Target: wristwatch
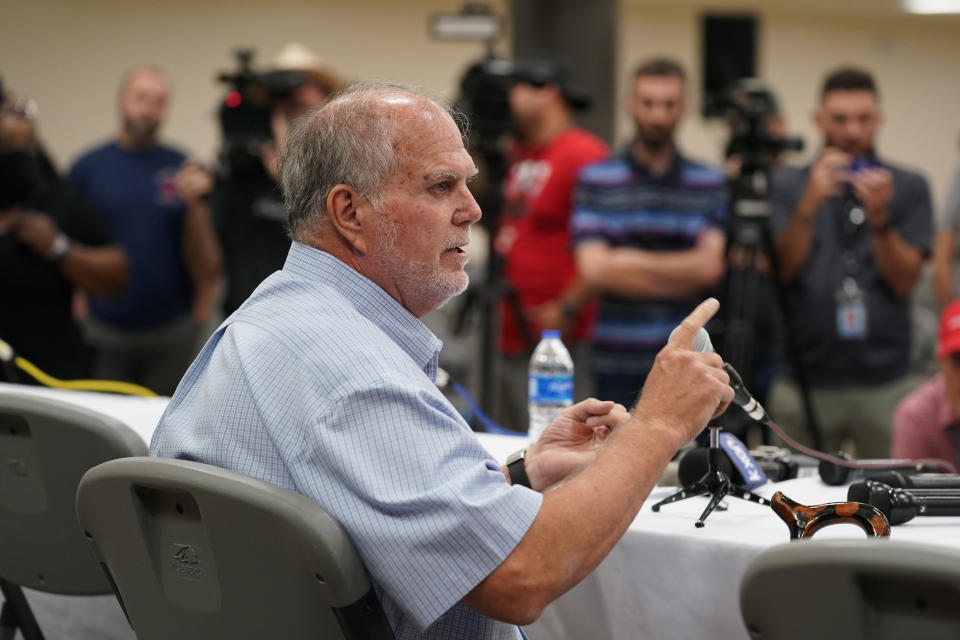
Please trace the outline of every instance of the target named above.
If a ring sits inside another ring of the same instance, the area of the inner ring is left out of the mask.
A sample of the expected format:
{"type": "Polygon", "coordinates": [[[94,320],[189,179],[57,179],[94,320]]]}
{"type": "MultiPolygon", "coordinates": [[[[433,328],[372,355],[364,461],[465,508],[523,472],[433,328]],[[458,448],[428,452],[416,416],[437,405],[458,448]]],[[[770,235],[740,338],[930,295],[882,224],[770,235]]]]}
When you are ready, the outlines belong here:
{"type": "Polygon", "coordinates": [[[61,231],[55,238],[50,250],[46,256],[47,260],[54,262],[58,262],[64,258],[71,248],[71,242],[67,235],[61,231]]]}
{"type": "Polygon", "coordinates": [[[524,448],[511,454],[507,457],[506,464],[510,478],[511,484],[524,486],[531,489],[531,485],[525,469],[525,457],[528,449],[524,448]]]}

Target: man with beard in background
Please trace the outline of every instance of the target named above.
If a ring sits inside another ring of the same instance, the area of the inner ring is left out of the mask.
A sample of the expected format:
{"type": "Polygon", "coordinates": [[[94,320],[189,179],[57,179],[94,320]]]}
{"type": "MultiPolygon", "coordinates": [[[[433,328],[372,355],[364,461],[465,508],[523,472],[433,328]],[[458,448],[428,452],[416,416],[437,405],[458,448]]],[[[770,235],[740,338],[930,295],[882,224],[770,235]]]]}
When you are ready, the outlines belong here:
{"type": "Polygon", "coordinates": [[[673,60],[655,59],[641,64],[635,72],[629,106],[638,132],[633,142],[621,153],[607,161],[587,167],[581,175],[572,221],[576,258],[583,280],[602,295],[592,341],[592,362],[597,394],[630,407],[634,403],[658,352],[667,342],[670,332],[723,276],[727,207],[724,175],[719,171],[684,157],[678,150],[673,135],[685,111],[685,73],[673,60]]]}
{"type": "Polygon", "coordinates": [[[205,196],[207,185],[192,172],[184,154],[157,141],[165,115],[171,86],[165,73],[156,67],[140,66],[127,73],[120,85],[116,101],[120,123],[116,138],[86,153],[76,161],[69,174],[69,183],[102,214],[113,237],[126,249],[130,262],[130,284],[125,294],[112,300],[91,295],[87,323],[88,338],[97,350],[95,373],[98,377],[136,382],[164,395],[171,395],[196,352],[202,328],[213,312],[219,278],[220,256],[211,222],[205,208],[190,205],[205,196]]]}
{"type": "MultiPolygon", "coordinates": [[[[771,229],[786,300],[802,366],[811,384],[811,399],[826,449],[835,451],[849,437],[861,458],[884,458],[890,453],[892,415],[897,402],[911,389],[912,381],[907,377],[911,342],[910,297],[931,247],[933,221],[930,191],[924,176],[877,157],[874,142],[882,120],[877,88],[871,75],[861,69],[841,68],[826,76],[814,120],[824,137],[825,145],[811,166],[784,169],[775,175],[771,187],[771,229]]],[[[789,371],[773,384],[769,406],[781,425],[799,434],[803,421],[799,391],[789,371]]]]}

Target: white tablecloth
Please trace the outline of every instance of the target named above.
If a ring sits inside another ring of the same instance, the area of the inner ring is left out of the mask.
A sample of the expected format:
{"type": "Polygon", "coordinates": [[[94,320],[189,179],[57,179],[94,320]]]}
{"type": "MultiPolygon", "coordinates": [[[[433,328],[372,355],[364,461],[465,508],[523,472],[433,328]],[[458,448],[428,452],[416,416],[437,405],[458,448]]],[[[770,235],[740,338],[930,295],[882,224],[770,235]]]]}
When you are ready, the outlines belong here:
{"type": "MultiPolygon", "coordinates": [[[[656,514],[649,506],[676,490],[672,487],[656,488],[631,527],[600,566],[579,585],[549,606],[539,621],[524,630],[532,640],[636,640],[640,639],[663,640],[745,640],[747,636],[739,614],[739,583],[748,563],[763,549],[788,542],[788,529],[769,508],[736,499],[727,499],[728,510],[714,512],[701,530],[692,525],[706,505],[706,498],[696,498],[665,506],[656,514]]],[[[70,598],[30,592],[29,596],[47,637],[124,640],[134,638],[113,598],[70,598]]],[[[0,394],[14,389],[67,400],[114,415],[128,424],[148,442],[168,399],[147,399],[51,390],[0,384],[0,394]]],[[[960,518],[919,518],[893,529],[892,538],[960,548],[960,518]]],[[[802,504],[816,504],[845,499],[845,487],[827,487],[817,478],[804,478],[761,487],[756,492],[768,498],[778,489],[802,504]]],[[[484,446],[500,461],[523,444],[523,438],[477,434],[484,446]]],[[[835,537],[864,538],[863,533],[854,526],[828,527],[804,545],[835,537]]]]}

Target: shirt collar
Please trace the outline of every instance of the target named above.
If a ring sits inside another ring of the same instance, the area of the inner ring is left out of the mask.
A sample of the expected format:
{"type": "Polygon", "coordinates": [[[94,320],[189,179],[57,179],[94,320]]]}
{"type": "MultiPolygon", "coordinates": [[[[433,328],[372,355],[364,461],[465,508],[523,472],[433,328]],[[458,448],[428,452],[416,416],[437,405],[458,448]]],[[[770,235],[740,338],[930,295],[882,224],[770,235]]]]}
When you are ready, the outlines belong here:
{"type": "Polygon", "coordinates": [[[637,161],[632,152],[635,141],[635,138],[622,149],[622,156],[627,164],[633,172],[640,172],[652,181],[661,182],[666,182],[681,175],[682,171],[682,167],[686,160],[679,150],[675,148],[675,154],[672,162],[664,174],[655,177],[646,167],[637,161]]]}
{"type": "Polygon", "coordinates": [[[437,373],[439,353],[443,344],[425,325],[378,285],[330,254],[297,242],[293,242],[282,270],[307,279],[319,281],[337,290],[366,318],[380,329],[415,361],[435,383],[437,373]]]}

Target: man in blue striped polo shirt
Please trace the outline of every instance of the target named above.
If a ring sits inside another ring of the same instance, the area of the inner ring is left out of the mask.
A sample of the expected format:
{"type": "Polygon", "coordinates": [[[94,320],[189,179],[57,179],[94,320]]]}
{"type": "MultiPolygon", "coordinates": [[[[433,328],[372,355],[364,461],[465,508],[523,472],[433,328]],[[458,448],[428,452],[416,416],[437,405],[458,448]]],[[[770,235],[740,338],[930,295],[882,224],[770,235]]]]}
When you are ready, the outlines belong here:
{"type": "Polygon", "coordinates": [[[696,331],[719,307],[715,299],[702,303],[659,357],[634,416],[612,403],[589,399],[563,411],[525,455],[504,468],[484,450],[470,428],[435,385],[440,342],[419,319],[467,287],[465,248],[480,211],[466,184],[476,170],[453,117],[436,102],[400,86],[355,85],[295,124],[281,153],[281,175],[293,243],[283,269],[269,276],[210,339],[172,397],[151,442],[151,454],[196,460],[245,473],[309,496],[334,516],[351,536],[398,639],[520,640],[519,628],[595,568],[628,528],[671,456],[733,398],[719,355],[691,351],[696,331]]]}
{"type": "Polygon", "coordinates": [[[598,395],[631,406],[650,371],[657,353],[666,344],[669,333],[723,276],[727,206],[724,176],[718,171],[685,158],[677,149],[673,136],[685,109],[685,75],[680,65],[668,59],[654,59],[639,66],[634,74],[630,107],[638,132],[630,145],[608,161],[589,166],[581,173],[571,222],[578,266],[585,281],[602,296],[592,339],[592,366],[598,395]]]}

